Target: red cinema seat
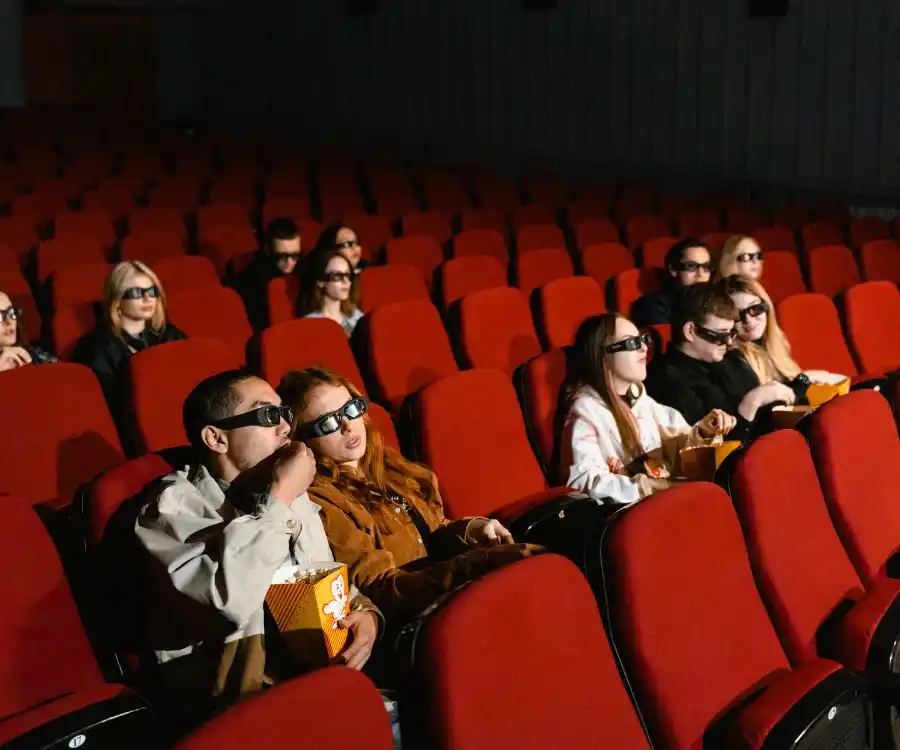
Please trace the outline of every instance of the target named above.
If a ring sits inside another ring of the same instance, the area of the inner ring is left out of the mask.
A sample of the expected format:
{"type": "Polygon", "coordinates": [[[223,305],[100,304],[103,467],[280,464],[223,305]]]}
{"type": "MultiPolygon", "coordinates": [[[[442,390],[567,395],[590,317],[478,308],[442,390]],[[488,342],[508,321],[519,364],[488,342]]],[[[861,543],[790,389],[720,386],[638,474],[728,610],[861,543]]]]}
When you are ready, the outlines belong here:
{"type": "Polygon", "coordinates": [[[432,237],[440,248],[452,238],[452,231],[449,222],[443,213],[436,211],[414,211],[404,215],[402,219],[402,229],[404,237],[423,236],[432,237]]]}
{"type": "Polygon", "coordinates": [[[619,313],[628,316],[632,306],[640,297],[658,291],[662,288],[665,270],[653,268],[632,268],[619,273],[614,279],[614,296],[616,303],[616,309],[619,313]]]}
{"type": "Polygon", "coordinates": [[[560,393],[566,377],[567,367],[567,357],[564,349],[552,349],[531,360],[522,367],[516,380],[516,385],[529,438],[535,453],[546,475],[552,479],[557,474],[556,460],[556,437],[561,431],[559,420],[560,393]]]}
{"type": "Polygon", "coordinates": [[[419,269],[413,266],[398,263],[382,266],[374,266],[367,268],[359,278],[361,287],[361,300],[360,307],[365,313],[384,305],[411,299],[430,299],[428,288],[419,269]]]}
{"type": "Polygon", "coordinates": [[[445,311],[454,302],[476,291],[507,285],[507,275],[504,267],[497,258],[489,255],[470,255],[451,259],[443,264],[439,270],[441,297],[445,311]]]}
{"type": "Polygon", "coordinates": [[[777,306],[778,320],[791,346],[792,357],[803,369],[822,369],[830,372],[856,375],[858,371],[846,343],[836,308],[827,296],[819,294],[798,294],[783,299],[777,306]]]}
{"type": "Polygon", "coordinates": [[[252,334],[252,329],[248,321],[243,303],[237,292],[232,289],[221,286],[215,287],[209,286],[182,290],[168,296],[168,317],[189,338],[215,338],[224,342],[232,352],[238,363],[245,362],[245,347],[252,334]]]}
{"type": "Polygon", "coordinates": [[[540,288],[538,292],[538,300],[542,338],[549,348],[570,346],[574,341],[575,333],[583,321],[589,317],[605,312],[604,292],[595,279],[589,276],[570,276],[551,281],[540,288]]]}
{"type": "Polygon", "coordinates": [[[412,266],[418,269],[428,288],[431,289],[435,271],[444,259],[443,251],[438,243],[433,237],[426,235],[417,235],[398,238],[389,241],[386,246],[385,257],[388,265],[397,264],[412,266]]]}
{"type": "Polygon", "coordinates": [[[887,281],[873,281],[855,285],[847,290],[845,297],[845,321],[846,333],[862,372],[869,373],[885,373],[900,369],[900,292],[895,284],[887,281]]]}
{"type": "Polygon", "coordinates": [[[791,295],[803,294],[807,291],[797,256],[791,253],[782,251],[776,251],[765,254],[762,283],[773,302],[777,303],[791,295]]]}
{"type": "Polygon", "coordinates": [[[505,269],[509,262],[509,252],[502,234],[494,229],[471,229],[462,231],[454,237],[452,247],[452,255],[453,259],[477,255],[487,255],[495,257],[505,269]]]}
{"type": "Polygon", "coordinates": [[[671,232],[668,220],[662,216],[648,215],[641,215],[628,219],[625,225],[625,232],[629,249],[633,251],[641,247],[649,240],[656,238],[669,236],[671,232]]]}
{"type": "Polygon", "coordinates": [[[625,246],[618,242],[610,242],[586,246],[581,252],[581,265],[585,274],[592,277],[605,289],[608,281],[635,266],[633,255],[625,246]]]}
{"type": "Polygon", "coordinates": [[[520,255],[537,250],[556,248],[565,251],[566,245],[565,238],[560,228],[554,224],[546,224],[544,225],[531,225],[520,228],[516,233],[516,246],[520,255]]]}
{"type": "Polygon", "coordinates": [[[811,291],[834,297],[860,281],[859,273],[853,253],[849,248],[838,245],[817,246],[808,252],[808,260],[811,291]]]}
{"type": "Polygon", "coordinates": [[[554,280],[573,276],[574,270],[571,258],[565,250],[557,248],[537,249],[518,255],[515,262],[515,275],[517,288],[530,300],[533,291],[539,287],[554,280]]]}
{"type": "Polygon", "coordinates": [[[867,242],[862,245],[860,253],[864,279],[868,281],[889,281],[895,284],[900,283],[900,245],[892,239],[880,239],[867,242]]]}
{"type": "Polygon", "coordinates": [[[160,259],[152,268],[169,296],[187,289],[218,287],[222,285],[215,267],[209,259],[201,256],[192,256],[182,255],[160,259]]]}

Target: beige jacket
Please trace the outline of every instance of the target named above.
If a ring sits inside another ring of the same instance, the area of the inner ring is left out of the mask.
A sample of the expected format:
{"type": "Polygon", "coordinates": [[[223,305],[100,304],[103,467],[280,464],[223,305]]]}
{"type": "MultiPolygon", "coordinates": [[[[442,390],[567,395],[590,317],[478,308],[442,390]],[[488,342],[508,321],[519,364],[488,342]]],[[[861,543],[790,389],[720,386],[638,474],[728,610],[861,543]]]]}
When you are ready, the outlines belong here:
{"type": "MultiPolygon", "coordinates": [[[[160,667],[160,681],[179,694],[238,697],[261,688],[264,681],[265,654],[263,637],[265,629],[264,598],[275,573],[281,566],[334,561],[320,516],[320,508],[304,494],[290,505],[265,495],[254,514],[243,513],[225,498],[228,485],[218,483],[202,465],[188,466],[161,479],[155,499],[143,507],[134,526],[138,542],[148,555],[149,593],[152,600],[149,639],[160,667]]],[[[353,609],[374,609],[371,603],[352,589],[353,609]]]]}

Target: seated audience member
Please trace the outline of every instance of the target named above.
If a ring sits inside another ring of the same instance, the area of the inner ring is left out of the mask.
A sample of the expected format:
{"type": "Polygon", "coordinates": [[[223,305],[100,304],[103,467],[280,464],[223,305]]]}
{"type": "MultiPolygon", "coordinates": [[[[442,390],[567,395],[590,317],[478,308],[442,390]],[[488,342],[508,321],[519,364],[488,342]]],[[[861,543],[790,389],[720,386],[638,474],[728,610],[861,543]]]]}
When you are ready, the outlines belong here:
{"type": "Polygon", "coordinates": [[[273,279],[296,272],[301,253],[301,239],[297,225],[292,220],[285,218],[276,218],[270,222],[266,230],[264,247],[255,253],[252,259],[235,277],[232,284],[243,300],[249,321],[254,330],[263,330],[268,324],[267,286],[273,279]]]}
{"type": "Polygon", "coordinates": [[[847,376],[820,370],[803,371],[791,357],[790,345],[778,323],[774,307],[763,286],[757,281],[738,275],[733,275],[724,278],[720,283],[725,293],[729,295],[737,308],[739,319],[736,327],[737,335],[736,344],[762,385],[775,381],[788,384],[794,391],[798,401],[804,400],[810,383],[832,384],[845,380],[847,376]]]}
{"type": "Polygon", "coordinates": [[[56,357],[36,347],[30,345],[24,327],[19,325],[23,313],[22,310],[14,307],[10,298],[6,293],[0,291],[0,371],[8,370],[32,364],[52,363],[57,361],[56,357]]]}
{"type": "Polygon", "coordinates": [[[356,277],[353,268],[340,249],[333,248],[313,251],[305,260],[302,275],[302,282],[298,312],[299,317],[320,318],[328,318],[341,325],[349,337],[364,314],[353,302],[356,277]]]}
{"type": "Polygon", "coordinates": [[[167,320],[165,294],[158,278],[147,265],[137,261],[124,261],[115,266],[107,280],[103,303],[103,320],[97,328],[79,341],[73,353],[73,360],[91,368],[97,376],[113,416],[120,428],[120,433],[128,433],[121,428],[128,424],[129,389],[127,367],[132,354],[163,343],[184,339],[185,335],[167,320]]]}
{"type": "Polygon", "coordinates": [[[672,341],[665,354],[652,359],[649,369],[647,383],[648,391],[653,398],[678,410],[689,423],[694,423],[714,409],[719,409],[736,418],[737,423],[730,437],[736,440],[748,439],[761,429],[756,421],[760,409],[777,403],[794,404],[796,397],[794,391],[782,382],[774,381],[761,385],[756,374],[738,349],[729,349],[737,334],[735,324],[739,317],[735,304],[719,285],[707,284],[696,285],[684,290],[673,314],[672,341]]]}
{"type": "MultiPolygon", "coordinates": [[[[309,448],[289,439],[291,413],[268,383],[243,371],[226,371],[203,380],[186,399],[183,410],[184,427],[197,460],[150,486],[155,498],[141,509],[134,528],[142,552],[154,563],[148,585],[149,639],[160,664],[161,686],[170,699],[211,699],[227,702],[259,690],[275,676],[291,676],[290,665],[267,663],[263,637],[265,628],[264,598],[275,573],[284,566],[333,561],[318,507],[306,494],[315,473],[315,462],[309,448]]],[[[360,670],[370,655],[378,629],[378,613],[367,599],[357,596],[351,601],[352,612],[338,624],[353,634],[353,641],[341,658],[348,666],[360,670]]]]}
{"type": "Polygon", "coordinates": [[[496,520],[481,517],[449,520],[445,517],[435,475],[427,467],[411,462],[384,444],[383,438],[366,417],[367,401],[349,381],[329,371],[316,367],[289,373],[278,388],[284,402],[296,411],[292,439],[305,441],[316,457],[317,473],[309,489],[310,498],[322,507],[325,529],[336,559],[347,564],[352,582],[382,610],[390,628],[421,612],[444,594],[489,571],[532,554],[538,547],[514,543],[510,533],[496,520]]]}
{"type": "Polygon", "coordinates": [[[733,417],[714,409],[692,428],[676,410],[658,403],[646,394],[643,383],[646,377],[649,334],[642,333],[625,317],[609,313],[592,317],[584,321],[577,332],[567,387],[568,411],[560,444],[565,484],[588,494],[597,501],[626,504],[666,488],[679,473],[679,451],[727,432],[736,424],[733,417]]]}
{"type": "Polygon", "coordinates": [[[667,253],[665,259],[666,274],[663,289],[640,298],[632,305],[631,318],[637,326],[647,326],[657,324],[666,324],[671,322],[671,311],[676,297],[681,289],[694,284],[707,282],[710,278],[711,263],[709,250],[701,241],[689,238],[678,241],[667,253]]]}
{"type": "Polygon", "coordinates": [[[362,258],[363,250],[356,233],[351,227],[338,223],[327,227],[322,231],[316,246],[316,250],[340,250],[350,263],[354,270],[355,274],[359,275],[368,265],[368,261],[362,258]]]}
{"type": "Polygon", "coordinates": [[[716,281],[731,275],[740,275],[757,281],[761,279],[763,272],[764,254],[758,242],[750,236],[736,235],[729,238],[726,242],[721,253],[717,266],[715,276],[716,281]]]}

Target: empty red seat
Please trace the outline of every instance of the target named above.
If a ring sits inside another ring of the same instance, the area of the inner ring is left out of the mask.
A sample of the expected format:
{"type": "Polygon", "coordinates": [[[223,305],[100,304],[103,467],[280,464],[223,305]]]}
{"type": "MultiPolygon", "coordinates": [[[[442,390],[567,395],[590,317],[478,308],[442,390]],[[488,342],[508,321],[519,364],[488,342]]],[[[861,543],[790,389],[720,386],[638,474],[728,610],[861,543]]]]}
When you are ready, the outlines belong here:
{"type": "MultiPolygon", "coordinates": [[[[607,198],[594,197],[596,198],[584,198],[576,200],[569,204],[567,211],[568,225],[577,228],[580,223],[587,221],[598,219],[608,219],[611,207],[610,200],[607,198]]],[[[618,235],[615,240],[618,241],[618,235]]]]}
{"type": "Polygon", "coordinates": [[[882,240],[890,239],[891,235],[889,226],[887,221],[880,217],[870,216],[854,218],[850,223],[849,228],[850,243],[855,249],[860,249],[867,243],[882,240]]]}
{"type": "Polygon", "coordinates": [[[378,214],[393,221],[406,213],[419,210],[421,207],[409,184],[377,187],[373,185],[373,194],[378,214]]]}
{"type": "Polygon", "coordinates": [[[360,277],[361,291],[361,309],[367,313],[376,308],[390,303],[413,299],[429,299],[429,291],[419,269],[410,265],[393,263],[389,265],[369,267],[360,277]]]}
{"type": "Polygon", "coordinates": [[[802,229],[801,234],[804,249],[807,254],[817,248],[825,246],[842,246],[845,242],[842,230],[838,225],[831,221],[825,220],[805,224],[802,229]]]}
{"type": "Polygon", "coordinates": [[[105,263],[107,260],[100,242],[90,237],[68,237],[70,238],[49,240],[40,244],[37,253],[37,264],[36,268],[38,280],[42,282],[46,281],[50,275],[62,268],[89,263],[105,263]]]}
{"type": "MultiPolygon", "coordinates": [[[[492,230],[497,232],[501,239],[507,235],[508,231],[506,219],[504,214],[501,210],[486,208],[470,208],[463,211],[461,217],[461,224],[462,234],[479,230],[492,230]]],[[[461,234],[454,239],[455,244],[461,234]]]]}
{"type": "Polygon", "coordinates": [[[463,210],[471,204],[461,184],[458,175],[433,173],[429,173],[424,176],[423,184],[426,202],[430,211],[439,211],[446,216],[452,216],[463,210]]]}
{"type": "Polygon", "coordinates": [[[616,310],[622,314],[628,316],[635,301],[644,295],[659,291],[662,287],[662,283],[665,273],[662,269],[632,268],[619,273],[615,278],[614,285],[614,296],[616,303],[616,310]]]}
{"type": "Polygon", "coordinates": [[[791,295],[806,293],[806,288],[797,256],[791,253],[783,251],[766,252],[764,263],[762,283],[773,302],[777,303],[791,295]]]}
{"type": "Polygon", "coordinates": [[[426,235],[413,235],[394,239],[389,241],[386,246],[385,257],[388,264],[396,264],[412,266],[419,270],[428,288],[432,288],[435,271],[444,259],[443,252],[439,244],[433,237],[426,235]]]}
{"type": "Polygon", "coordinates": [[[449,221],[443,213],[436,211],[414,211],[404,215],[402,219],[402,230],[405,238],[421,235],[433,238],[438,246],[442,246],[452,238],[452,232],[449,221]]]}
{"type": "Polygon", "coordinates": [[[849,730],[854,734],[853,747],[867,747],[870,702],[859,680],[830,660],[812,659],[792,670],[757,590],[735,510],[725,492],[715,485],[696,482],[649,497],[626,511],[604,537],[604,556],[612,638],[622,660],[625,675],[634,687],[654,745],[679,750],[709,746],[742,748],[793,747],[807,731],[821,737],[821,746],[844,741],[849,730]],[[836,726],[827,716],[842,715],[842,723],[836,726]],[[848,730],[847,721],[860,729],[848,730]]]}
{"type": "Polygon", "coordinates": [[[565,203],[568,191],[565,185],[556,175],[547,173],[525,174],[520,181],[524,192],[531,204],[552,207],[558,207],[565,203]]]}
{"type": "Polygon", "coordinates": [[[613,222],[607,218],[595,218],[580,221],[575,227],[576,246],[582,251],[591,245],[603,243],[616,243],[620,241],[619,231],[613,222]]]}
{"type": "Polygon", "coordinates": [[[505,269],[509,261],[509,252],[502,234],[492,229],[469,229],[461,232],[453,238],[452,251],[452,258],[460,258],[475,255],[487,255],[495,257],[505,269]]]}
{"type": "Polygon", "coordinates": [[[107,213],[112,221],[119,222],[131,213],[135,208],[135,197],[130,191],[113,188],[101,188],[85,193],[82,198],[83,208],[87,211],[101,210],[107,213]]]}
{"type": "Polygon", "coordinates": [[[76,345],[81,338],[95,329],[97,325],[97,311],[94,304],[88,303],[66,305],[57,310],[50,321],[50,332],[53,351],[60,360],[71,360],[76,345]]]}
{"type": "Polygon", "coordinates": [[[699,237],[711,233],[717,232],[721,229],[718,215],[716,211],[712,209],[698,209],[689,211],[680,214],[677,220],[678,234],[683,237],[699,237]]]}
{"type": "Polygon", "coordinates": [[[671,231],[668,220],[662,216],[648,215],[642,215],[629,218],[625,224],[625,231],[628,247],[633,251],[644,245],[649,240],[659,237],[665,237],[670,235],[671,231]]]}
{"type": "Polygon", "coordinates": [[[129,217],[129,228],[132,235],[163,231],[175,233],[186,241],[187,233],[181,213],[175,209],[169,208],[148,208],[135,210],[129,217]]]}
{"type": "Polygon", "coordinates": [[[4,491],[37,503],[68,504],[77,488],[99,473],[124,460],[118,435],[99,385],[93,372],[82,365],[63,363],[14,369],[2,373],[3,385],[17,396],[0,402],[0,424],[17,439],[6,441],[0,455],[0,471],[4,491]],[[39,426],[39,429],[22,429],[23,425],[39,426]]]}
{"type": "Polygon", "coordinates": [[[688,213],[696,209],[697,205],[697,197],[683,193],[664,193],[659,196],[659,214],[669,219],[676,220],[681,214],[688,213]]]}
{"type": "Polygon", "coordinates": [[[515,187],[509,180],[487,175],[476,177],[474,184],[475,192],[479,206],[505,211],[511,210],[519,204],[519,196],[515,187]]]}
{"type": "Polygon", "coordinates": [[[738,234],[750,236],[760,228],[765,227],[768,223],[768,218],[763,210],[753,206],[735,206],[727,209],[725,220],[725,227],[733,234],[738,234]]]}
{"type": "Polygon", "coordinates": [[[468,586],[426,621],[416,662],[429,701],[428,730],[416,746],[447,750],[479,750],[485,746],[484,723],[490,717],[504,716],[502,731],[495,732],[489,743],[498,750],[536,750],[549,747],[568,748],[583,747],[588,736],[591,747],[624,750],[648,750],[649,745],[618,673],[589,584],[571,562],[557,555],[542,555],[498,570],[468,586]],[[473,672],[503,675],[508,686],[565,684],[570,690],[515,689],[492,684],[491,680],[471,680],[473,672]],[[524,614],[513,638],[504,626],[510,606],[524,614]]]}
{"type": "Polygon", "coordinates": [[[55,190],[42,190],[38,188],[35,192],[16,196],[11,202],[11,213],[15,216],[28,217],[35,227],[47,225],[56,215],[69,210],[68,196],[63,192],[55,190]]]}
{"type": "Polygon", "coordinates": [[[301,280],[299,274],[295,272],[287,275],[281,275],[271,280],[266,286],[267,320],[269,326],[292,320],[296,317],[301,280]]]}
{"type": "Polygon", "coordinates": [[[471,293],[460,301],[460,348],[469,366],[474,368],[497,369],[511,376],[519,366],[541,352],[528,304],[521,291],[508,287],[499,287],[471,293]]]}
{"type": "Polygon", "coordinates": [[[490,255],[470,255],[451,259],[442,264],[440,271],[441,298],[445,311],[454,302],[476,291],[507,285],[507,275],[504,267],[497,258],[490,255]]]}
{"type": "Polygon", "coordinates": [[[897,629],[893,626],[889,646],[885,649],[884,638],[875,638],[875,632],[900,593],[900,581],[881,579],[864,594],[862,584],[831,521],[809,449],[799,431],[783,430],[763,436],[751,443],[733,464],[728,487],[741,519],[756,580],[791,662],[795,664],[820,656],[830,655],[844,665],[862,671],[889,672],[897,629]],[[827,623],[827,633],[822,631],[823,623],[827,623]]]}
{"type": "Polygon", "coordinates": [[[651,239],[644,243],[642,250],[643,267],[665,269],[665,258],[669,250],[678,242],[678,238],[670,236],[664,236],[651,239]]]}
{"type": "Polygon", "coordinates": [[[535,453],[546,475],[552,477],[556,476],[556,437],[561,431],[560,395],[567,371],[567,357],[564,349],[552,349],[526,363],[520,371],[521,376],[515,381],[529,438],[535,453]]]}
{"type": "Polygon", "coordinates": [[[239,204],[233,203],[212,203],[200,207],[197,213],[197,226],[199,234],[204,234],[209,230],[224,228],[246,229],[250,227],[247,208],[239,204]]]}
{"type": "MultiPolygon", "coordinates": [[[[652,194],[638,193],[640,194],[625,195],[621,196],[615,203],[614,212],[615,217],[618,223],[624,225],[633,218],[652,215],[654,210],[652,194]]],[[[669,234],[668,226],[663,234],[669,234]]]]}
{"type": "Polygon", "coordinates": [[[852,376],[857,374],[857,369],[846,343],[836,308],[829,297],[819,294],[797,294],[784,299],[777,305],[778,320],[791,347],[792,358],[804,369],[819,369],[852,376]]]}
{"type": "Polygon", "coordinates": [[[793,204],[786,204],[775,208],[773,212],[773,224],[783,226],[792,230],[799,230],[810,219],[810,213],[809,209],[799,205],[793,204]]]}
{"type": "Polygon", "coordinates": [[[35,227],[32,221],[25,217],[9,216],[0,216],[0,241],[13,249],[22,264],[30,250],[38,245],[39,241],[35,227]]]}
{"type": "Polygon", "coordinates": [[[258,248],[259,242],[255,232],[248,226],[235,226],[219,225],[204,230],[199,234],[198,239],[200,254],[212,260],[215,267],[220,276],[224,276],[229,262],[238,256],[255,252],[258,248]]]}
{"type": "Polygon", "coordinates": [[[849,248],[839,245],[819,245],[808,252],[808,260],[811,291],[833,297],[860,281],[859,273],[853,253],[849,248]]]}
{"type": "Polygon", "coordinates": [[[886,373],[900,368],[900,292],[895,284],[885,281],[875,281],[859,284],[847,290],[845,297],[845,315],[847,335],[861,370],[866,373],[886,373]]]}
{"type": "Polygon", "coordinates": [[[540,288],[538,294],[541,327],[543,340],[549,348],[570,346],[574,341],[575,333],[582,322],[589,317],[605,312],[604,292],[595,279],[589,276],[570,276],[551,281],[540,288]]]}
{"type": "Polygon", "coordinates": [[[566,488],[548,489],[541,469],[530,446],[515,391],[508,377],[496,370],[479,369],[461,372],[434,382],[419,393],[415,401],[416,426],[415,435],[417,457],[434,470],[439,479],[446,514],[450,518],[485,515],[513,516],[526,507],[567,492],[566,488]],[[504,459],[515,471],[497,472],[495,449],[501,445],[504,459]],[[481,423],[487,414],[491,417],[491,430],[473,430],[471,426],[481,423]]]}
{"type": "Polygon", "coordinates": [[[517,206],[513,208],[510,214],[513,228],[516,231],[529,226],[552,226],[556,224],[556,218],[553,209],[549,207],[540,205],[528,205],[526,206],[517,206]]]}
{"type": "Polygon", "coordinates": [[[57,740],[65,741],[67,733],[103,744],[104,720],[111,719],[108,730],[121,723],[121,737],[128,736],[128,729],[137,734],[147,729],[131,711],[143,712],[147,705],[123,686],[107,683],[102,675],[70,590],[65,571],[50,536],[34,509],[17,497],[0,497],[0,557],[6,573],[0,581],[0,594],[4,603],[4,615],[0,622],[0,637],[6,645],[0,668],[0,743],[9,747],[29,747],[55,745],[57,740]]]}
{"type": "Polygon", "coordinates": [[[125,237],[121,246],[121,260],[137,260],[153,266],[159,259],[183,255],[186,251],[184,236],[176,232],[163,230],[161,231],[150,231],[125,237]]]}
{"type": "Polygon", "coordinates": [[[515,263],[515,271],[516,285],[529,300],[534,290],[555,279],[570,277],[574,274],[574,270],[571,258],[565,250],[557,248],[535,249],[517,256],[515,263]]]}
{"type": "Polygon", "coordinates": [[[612,242],[586,246],[581,252],[581,265],[584,273],[594,278],[604,288],[609,280],[634,267],[634,259],[632,254],[625,246],[618,242],[612,242]]]}
{"type": "Polygon", "coordinates": [[[879,239],[864,243],[861,247],[861,260],[864,277],[866,281],[875,281],[882,280],[900,284],[900,246],[893,239],[879,239]]]}
{"type": "Polygon", "coordinates": [[[239,367],[243,362],[225,343],[217,339],[194,337],[149,348],[134,355],[129,361],[133,415],[136,433],[145,451],[152,452],[187,444],[182,419],[182,407],[187,396],[202,380],[217,373],[239,367]]]}
{"type": "Polygon", "coordinates": [[[54,272],[50,278],[52,290],[53,308],[58,311],[66,306],[102,301],[104,297],[105,285],[112,267],[109,263],[91,263],[65,267],[54,272]]]}
{"type": "Polygon", "coordinates": [[[237,292],[224,286],[213,287],[212,285],[181,290],[168,295],[168,318],[190,338],[202,337],[219,339],[225,343],[234,355],[236,361],[242,364],[245,360],[246,344],[252,334],[252,329],[248,321],[243,303],[237,292]]]}
{"type": "Polygon", "coordinates": [[[296,222],[300,233],[303,251],[305,253],[313,249],[316,245],[323,229],[323,225],[314,219],[309,218],[305,218],[296,222]]]}
{"type": "Polygon", "coordinates": [[[721,251],[726,243],[734,234],[730,232],[716,232],[712,233],[708,233],[701,236],[701,241],[710,251],[715,252],[721,251]]]}
{"type": "Polygon", "coordinates": [[[262,206],[262,219],[264,227],[277,218],[287,218],[296,222],[301,219],[310,217],[310,203],[307,196],[295,196],[293,197],[277,197],[268,199],[262,206]]]}
{"type": "Polygon", "coordinates": [[[786,226],[777,225],[769,227],[763,227],[755,231],[752,235],[764,252],[777,251],[785,251],[797,254],[797,249],[796,242],[793,230],[786,226]]]}
{"type": "Polygon", "coordinates": [[[830,515],[858,575],[868,588],[884,576],[896,578],[896,558],[900,545],[900,507],[897,503],[898,486],[891,473],[880,468],[900,465],[900,441],[895,420],[888,402],[882,394],[873,390],[858,390],[824,404],[810,416],[808,430],[810,448],[830,515]]]}
{"type": "Polygon", "coordinates": [[[375,258],[393,236],[389,222],[382,216],[366,214],[358,214],[345,217],[342,222],[356,233],[362,247],[365,257],[375,258]]]}
{"type": "Polygon", "coordinates": [[[104,210],[95,210],[93,211],[76,211],[64,212],[55,216],[55,237],[59,238],[78,237],[91,237],[98,241],[107,250],[112,247],[116,240],[116,235],[109,216],[104,210]]]}
{"type": "Polygon", "coordinates": [[[214,265],[209,259],[201,256],[192,256],[182,255],[162,258],[153,265],[153,269],[169,296],[186,289],[212,287],[217,287],[221,285],[219,277],[214,265]]]}
{"type": "Polygon", "coordinates": [[[378,308],[368,315],[368,362],[380,396],[396,413],[407,396],[435,380],[458,371],[448,337],[436,308],[428,300],[408,300],[378,308]]]}
{"type": "Polygon", "coordinates": [[[363,673],[342,667],[334,666],[286,681],[223,713],[174,746],[175,750],[237,750],[256,745],[272,747],[291,744],[302,725],[303,742],[310,747],[327,747],[331,750],[390,750],[394,747],[390,722],[380,693],[363,673]],[[333,732],[335,725],[342,727],[338,733],[333,732]],[[352,706],[352,713],[345,712],[347,706],[352,706]]]}
{"type": "Polygon", "coordinates": [[[565,250],[566,246],[565,238],[560,227],[547,223],[546,225],[531,225],[520,228],[516,233],[516,246],[520,254],[536,250],[555,248],[565,250]]]}

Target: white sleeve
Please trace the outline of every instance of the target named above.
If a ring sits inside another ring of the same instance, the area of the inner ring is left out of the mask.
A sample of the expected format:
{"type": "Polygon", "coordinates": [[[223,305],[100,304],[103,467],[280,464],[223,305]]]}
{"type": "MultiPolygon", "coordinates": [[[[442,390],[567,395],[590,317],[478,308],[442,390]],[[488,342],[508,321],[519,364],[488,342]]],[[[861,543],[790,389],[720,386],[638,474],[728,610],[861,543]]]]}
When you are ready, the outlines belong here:
{"type": "Polygon", "coordinates": [[[609,460],[617,457],[610,448],[609,441],[602,440],[599,430],[615,430],[615,426],[606,426],[591,419],[576,401],[567,421],[565,437],[571,450],[567,482],[568,486],[586,493],[596,501],[626,504],[634,502],[642,497],[637,482],[629,476],[613,473],[609,467],[609,460]]]}

